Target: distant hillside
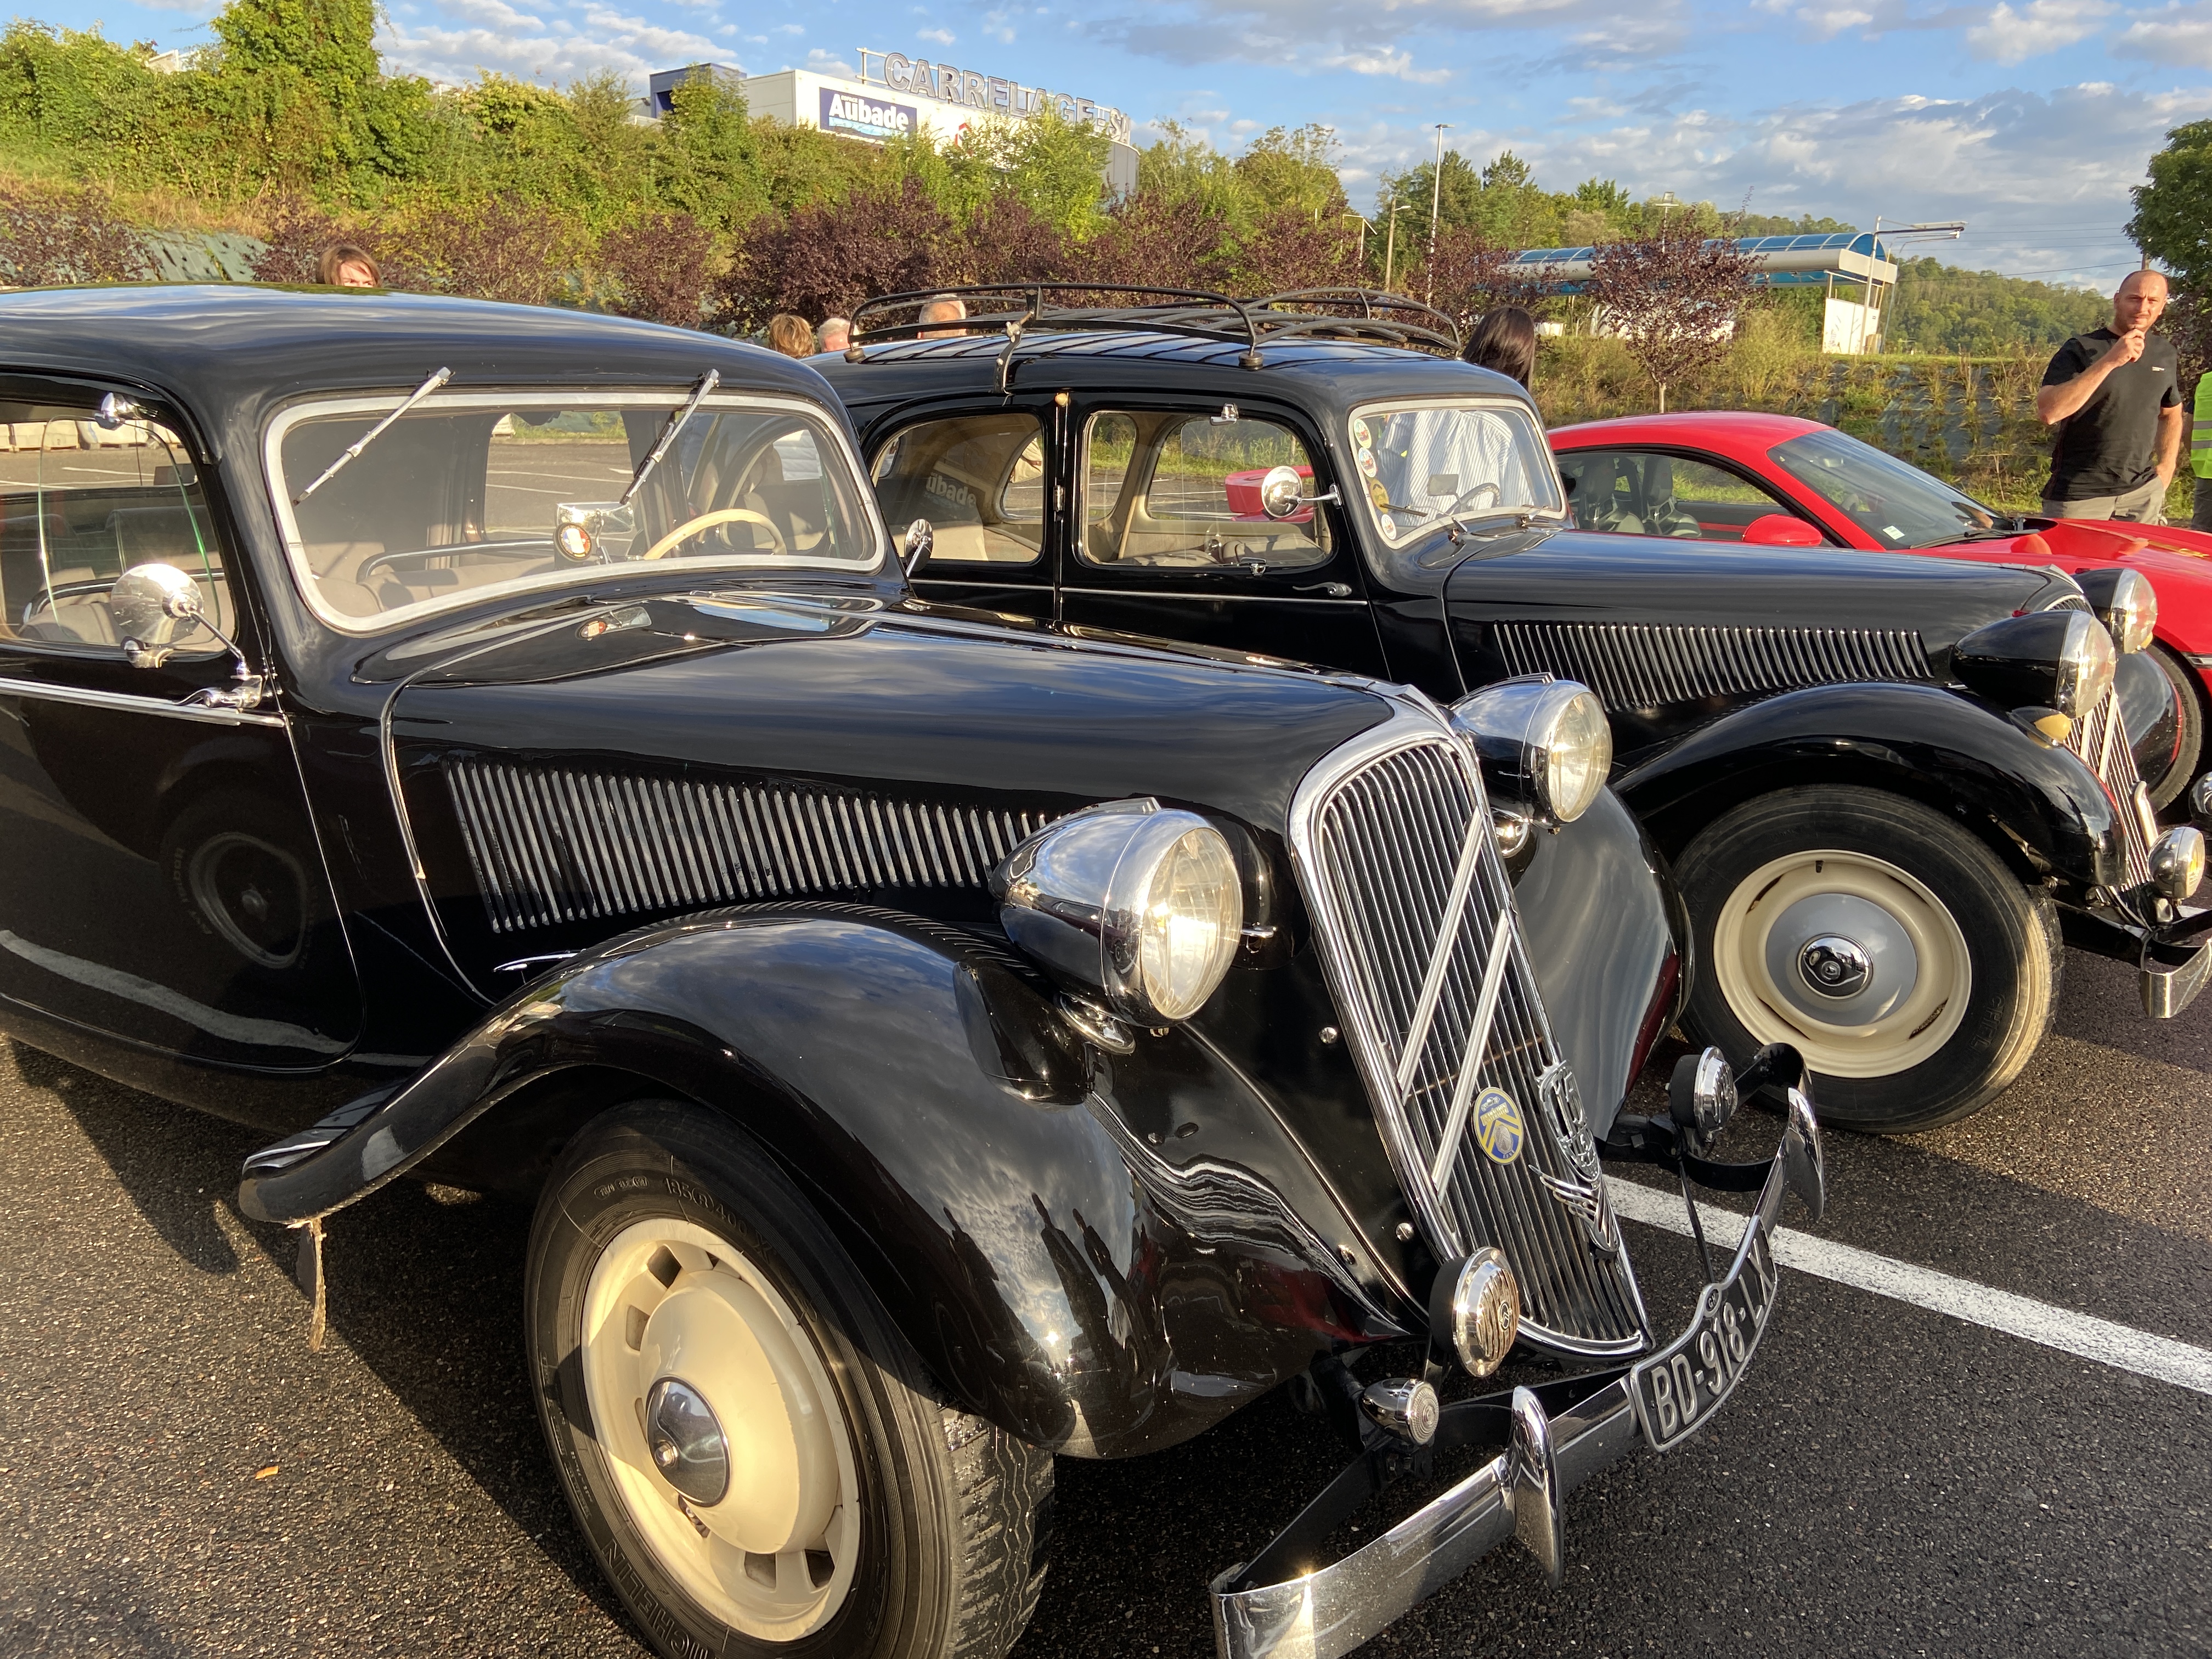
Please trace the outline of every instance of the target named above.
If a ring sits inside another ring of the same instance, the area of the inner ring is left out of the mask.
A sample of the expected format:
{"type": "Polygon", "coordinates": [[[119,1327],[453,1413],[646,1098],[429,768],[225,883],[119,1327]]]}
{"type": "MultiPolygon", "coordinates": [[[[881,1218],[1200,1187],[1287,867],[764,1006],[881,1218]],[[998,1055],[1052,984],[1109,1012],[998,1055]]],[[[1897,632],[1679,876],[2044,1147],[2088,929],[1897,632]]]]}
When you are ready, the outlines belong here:
{"type": "Polygon", "coordinates": [[[1925,258],[1900,261],[1900,278],[1885,343],[1890,351],[1978,356],[2045,353],[2073,335],[2098,327],[2109,315],[2111,301],[2104,295],[1985,271],[1970,271],[1925,258]]]}

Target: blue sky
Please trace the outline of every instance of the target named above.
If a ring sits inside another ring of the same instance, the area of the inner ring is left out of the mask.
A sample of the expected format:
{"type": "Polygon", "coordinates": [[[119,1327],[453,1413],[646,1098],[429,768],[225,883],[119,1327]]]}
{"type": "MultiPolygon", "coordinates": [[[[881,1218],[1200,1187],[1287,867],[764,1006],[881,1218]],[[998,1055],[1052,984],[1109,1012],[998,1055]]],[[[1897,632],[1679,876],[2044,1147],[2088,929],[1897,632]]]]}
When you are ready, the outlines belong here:
{"type": "MultiPolygon", "coordinates": [[[[1268,125],[1322,122],[1339,134],[1343,177],[1356,207],[1370,210],[1378,174],[1429,155],[1442,121],[1447,143],[1478,163],[1510,145],[1552,189],[1605,175],[1641,195],[1662,190],[1772,213],[1831,215],[1852,223],[1964,218],[1968,238],[1926,250],[1959,263],[2110,289],[2133,261],[2120,229],[2145,161],[2170,126],[2212,116],[2212,0],[2133,6],[2122,0],[1759,0],[1708,9],[1688,0],[1644,0],[1631,12],[1601,0],[1099,0],[1080,9],[1057,3],[822,0],[804,9],[771,9],[722,0],[388,0],[387,62],[450,82],[489,69],[556,84],[601,66],[633,76],[707,57],[755,72],[854,64],[860,47],[945,61],[1126,108],[1138,125],[1173,118],[1231,151],[1268,125]]],[[[207,40],[208,0],[92,0],[35,14],[52,22],[188,47],[207,40]]]]}

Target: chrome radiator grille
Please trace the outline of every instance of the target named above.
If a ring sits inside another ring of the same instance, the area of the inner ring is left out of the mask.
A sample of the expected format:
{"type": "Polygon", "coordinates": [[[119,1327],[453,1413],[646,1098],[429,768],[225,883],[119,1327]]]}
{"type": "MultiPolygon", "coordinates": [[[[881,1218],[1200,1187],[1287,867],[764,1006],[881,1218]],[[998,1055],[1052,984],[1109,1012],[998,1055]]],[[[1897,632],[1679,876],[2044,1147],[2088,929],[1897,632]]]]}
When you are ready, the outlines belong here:
{"type": "Polygon", "coordinates": [[[465,846],[495,932],[503,933],[580,921],[762,899],[881,888],[979,887],[1014,845],[1048,820],[1036,814],[989,811],[807,787],[696,781],[455,758],[444,769],[465,846]]]}
{"type": "Polygon", "coordinates": [[[1456,743],[1431,724],[1410,715],[1345,770],[1340,754],[1307,780],[1293,811],[1292,838],[1332,981],[1399,1181],[1442,1260],[1491,1243],[1505,1251],[1522,1288],[1525,1331],[1538,1341],[1573,1352],[1625,1352],[1642,1346],[1645,1322],[1570,1072],[1559,1063],[1533,970],[1522,945],[1508,877],[1495,847],[1479,777],[1456,743]],[[1518,1108],[1524,1131],[1518,1155],[1501,1163],[1490,1155],[1464,1103],[1479,1085],[1504,1091],[1518,1108]],[[1486,1043],[1474,1055],[1483,987],[1502,928],[1506,952],[1486,1043]],[[1441,1180],[1431,1178],[1455,1108],[1464,1125],[1441,1180]],[[1455,891],[1464,885],[1465,898],[1448,930],[1455,891]],[[1414,1036],[1425,1006],[1432,1010],[1418,1040],[1414,1036]]]}
{"type": "Polygon", "coordinates": [[[1582,681],[1595,690],[1608,710],[1649,708],[1709,696],[1849,682],[1929,680],[1932,673],[1917,632],[1906,630],[1723,627],[1540,622],[1499,623],[1495,629],[1499,651],[1512,674],[1545,672],[1582,681]]]}
{"type": "Polygon", "coordinates": [[[2122,719],[2117,693],[2109,691],[2093,711],[2072,727],[2064,746],[2078,755],[2098,777],[2120,818],[2130,886],[2149,879],[2149,843],[2155,832],[2148,797],[2141,782],[2122,719]]]}

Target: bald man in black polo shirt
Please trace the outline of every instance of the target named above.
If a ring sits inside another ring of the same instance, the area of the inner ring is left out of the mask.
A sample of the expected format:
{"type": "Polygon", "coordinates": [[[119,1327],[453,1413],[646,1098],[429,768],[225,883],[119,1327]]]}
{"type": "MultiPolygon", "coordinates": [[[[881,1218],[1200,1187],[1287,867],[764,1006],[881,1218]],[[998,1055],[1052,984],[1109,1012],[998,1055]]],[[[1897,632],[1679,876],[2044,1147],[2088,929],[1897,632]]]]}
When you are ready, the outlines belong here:
{"type": "Polygon", "coordinates": [[[2046,517],[2129,520],[2153,525],[2162,522],[2164,501],[2178,463],[2185,415],[2175,348],[2166,337],[2149,332],[2167,303],[2167,279],[2153,270],[2130,272],[2115,295],[2112,324],[2069,340],[2051,360],[2037,397],[2037,413],[2045,424],[2056,427],[2051,478],[2043,493],[2042,513],[2046,517]]]}

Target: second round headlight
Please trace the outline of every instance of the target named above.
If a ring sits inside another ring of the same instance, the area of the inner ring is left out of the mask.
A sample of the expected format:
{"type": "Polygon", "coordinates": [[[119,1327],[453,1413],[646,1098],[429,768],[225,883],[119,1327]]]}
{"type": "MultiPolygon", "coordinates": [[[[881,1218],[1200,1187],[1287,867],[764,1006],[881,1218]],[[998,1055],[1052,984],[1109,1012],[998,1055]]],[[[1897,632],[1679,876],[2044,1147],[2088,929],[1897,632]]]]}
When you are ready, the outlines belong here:
{"type": "Polygon", "coordinates": [[[1188,1018],[1208,1000],[1235,958],[1243,927],[1243,887],[1236,858],[1221,832],[1194,812],[1164,808],[1149,799],[1107,803],[1062,819],[1018,846],[991,878],[1009,939],[1074,990],[1099,998],[1112,1012],[1140,1024],[1159,1024],[1188,1018]]]}
{"type": "Polygon", "coordinates": [[[1505,680],[1484,688],[1453,703],[1449,712],[1454,726],[1470,738],[1503,792],[1524,792],[1544,815],[1559,823],[1581,817],[1596,799],[1609,774],[1613,749],[1609,723],[1595,693],[1577,682],[1539,676],[1505,680]]]}

